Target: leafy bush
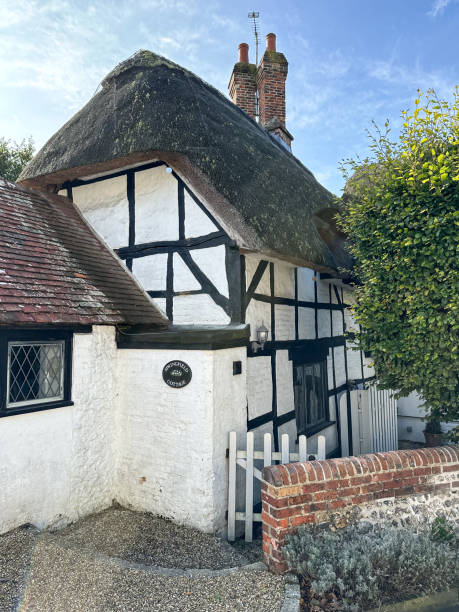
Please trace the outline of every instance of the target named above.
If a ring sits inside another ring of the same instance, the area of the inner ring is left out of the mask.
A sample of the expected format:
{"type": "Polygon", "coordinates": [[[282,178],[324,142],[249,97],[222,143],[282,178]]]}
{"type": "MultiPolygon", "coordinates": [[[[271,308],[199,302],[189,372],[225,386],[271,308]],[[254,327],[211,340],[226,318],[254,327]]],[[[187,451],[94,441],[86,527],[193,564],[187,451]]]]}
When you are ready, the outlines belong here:
{"type": "Polygon", "coordinates": [[[440,542],[444,542],[448,543],[453,546],[457,545],[456,544],[456,531],[453,523],[444,516],[437,516],[433,521],[431,527],[431,536],[434,541],[440,542]]]}
{"type": "Polygon", "coordinates": [[[14,182],[18,177],[22,170],[33,157],[34,149],[34,144],[32,138],[25,140],[23,140],[19,143],[0,137],[0,177],[14,182]]]}
{"type": "Polygon", "coordinates": [[[457,225],[459,217],[459,92],[451,103],[439,100],[431,90],[425,97],[419,95],[412,113],[402,112],[403,123],[398,138],[392,139],[388,122],[383,130],[371,135],[370,153],[368,158],[344,161],[343,169],[348,180],[342,201],[341,227],[350,239],[350,251],[355,260],[354,273],[356,281],[354,315],[359,328],[355,330],[356,346],[371,353],[380,386],[386,389],[395,389],[401,397],[417,391],[427,411],[427,419],[449,422],[459,420],[459,382],[458,369],[459,309],[457,295],[459,272],[457,253],[457,225]]]}
{"type": "Polygon", "coordinates": [[[325,601],[331,596],[341,602],[340,609],[352,612],[374,607],[387,602],[397,601],[430,593],[449,589],[454,583],[456,572],[456,554],[454,548],[443,541],[434,541],[429,527],[418,532],[381,525],[371,527],[368,523],[366,529],[361,526],[350,526],[334,532],[316,527],[301,527],[296,534],[288,536],[283,552],[292,569],[310,585],[310,598],[325,601]]]}

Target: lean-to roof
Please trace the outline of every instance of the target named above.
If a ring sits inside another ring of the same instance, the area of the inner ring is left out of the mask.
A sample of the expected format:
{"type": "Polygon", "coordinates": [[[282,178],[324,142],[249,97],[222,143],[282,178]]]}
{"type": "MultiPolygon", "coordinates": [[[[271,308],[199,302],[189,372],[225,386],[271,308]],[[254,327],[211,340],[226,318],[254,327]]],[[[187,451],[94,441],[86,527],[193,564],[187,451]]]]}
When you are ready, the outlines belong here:
{"type": "Polygon", "coordinates": [[[123,324],[150,324],[162,328],[168,325],[167,319],[148,297],[118,259],[87,224],[71,201],[61,196],[40,194],[15,184],[0,179],[0,326],[56,324],[60,325],[123,324]]]}

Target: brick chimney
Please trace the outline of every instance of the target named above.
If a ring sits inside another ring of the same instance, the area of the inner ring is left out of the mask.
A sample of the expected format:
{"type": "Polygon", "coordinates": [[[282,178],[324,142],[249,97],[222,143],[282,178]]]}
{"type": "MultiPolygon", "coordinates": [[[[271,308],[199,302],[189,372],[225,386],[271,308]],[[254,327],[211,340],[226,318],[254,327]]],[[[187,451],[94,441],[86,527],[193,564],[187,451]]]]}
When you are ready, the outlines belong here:
{"type": "Polygon", "coordinates": [[[284,55],[276,51],[276,35],[270,32],[266,37],[266,49],[258,66],[249,62],[249,48],[247,43],[240,43],[238,61],[234,66],[228,87],[232,101],[254,119],[258,118],[260,124],[276,138],[290,149],[293,137],[286,128],[285,83],[288,71],[288,63],[284,55]]]}
{"type": "Polygon", "coordinates": [[[284,55],[276,51],[276,35],[270,32],[266,37],[266,49],[257,68],[257,73],[256,77],[259,100],[259,121],[265,128],[276,136],[284,141],[289,148],[294,137],[286,129],[285,83],[288,71],[288,63],[284,55]]]}
{"type": "Polygon", "coordinates": [[[252,117],[254,120],[256,115],[256,90],[257,86],[256,81],[257,68],[255,64],[249,64],[249,47],[247,43],[241,43],[239,46],[239,54],[238,61],[234,66],[232,74],[228,85],[230,96],[233,102],[252,117]]]}

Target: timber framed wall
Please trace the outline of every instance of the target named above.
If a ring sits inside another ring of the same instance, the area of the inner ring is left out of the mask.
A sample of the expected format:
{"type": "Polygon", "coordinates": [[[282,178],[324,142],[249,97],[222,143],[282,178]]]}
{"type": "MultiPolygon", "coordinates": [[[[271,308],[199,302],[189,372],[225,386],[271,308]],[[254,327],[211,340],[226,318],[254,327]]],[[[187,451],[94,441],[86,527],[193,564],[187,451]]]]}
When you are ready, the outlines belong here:
{"type": "Polygon", "coordinates": [[[252,340],[256,340],[256,329],[263,323],[269,328],[270,336],[264,348],[255,351],[249,346],[247,355],[250,362],[257,361],[259,366],[248,365],[248,430],[259,432],[272,431],[275,449],[278,450],[280,434],[286,432],[296,436],[296,417],[292,393],[293,387],[292,363],[297,352],[326,356],[328,368],[328,393],[329,401],[327,422],[306,432],[309,437],[321,432],[327,436],[327,446],[330,450],[329,456],[340,456],[339,402],[345,394],[350,415],[350,390],[361,386],[375,378],[368,361],[360,351],[353,350],[345,335],[352,323],[346,299],[351,297],[350,293],[334,283],[320,279],[320,274],[306,268],[298,268],[279,260],[269,261],[253,254],[241,255],[241,279],[245,280],[241,290],[243,306],[243,322],[250,323],[252,340]],[[251,390],[254,386],[250,381],[258,378],[266,390],[262,398],[255,397],[251,390]]]}
{"type": "Polygon", "coordinates": [[[256,330],[263,323],[269,328],[270,338],[263,350],[255,352],[249,343],[247,350],[247,428],[259,434],[269,431],[273,432],[274,448],[278,449],[280,433],[288,433],[295,438],[297,433],[293,383],[293,362],[302,354],[321,356],[326,361],[328,402],[326,419],[305,433],[310,437],[323,432],[331,457],[340,455],[339,404],[344,394],[350,414],[349,390],[373,379],[374,375],[363,355],[352,350],[344,335],[352,324],[347,305],[351,294],[331,280],[322,280],[319,274],[308,268],[298,268],[279,259],[268,260],[255,253],[242,254],[219,222],[179,175],[162,161],[152,161],[137,166],[64,184],[61,191],[71,197],[89,222],[123,260],[158,306],[164,310],[172,323],[182,325],[207,325],[250,324],[252,341],[256,339],[256,330]]]}
{"type": "Polygon", "coordinates": [[[220,224],[175,171],[162,161],[154,161],[149,163],[107,174],[63,184],[60,193],[65,194],[74,201],[89,222],[115,251],[139,280],[146,291],[165,312],[171,322],[182,324],[197,324],[195,312],[199,311],[208,324],[225,324],[239,322],[241,318],[239,251],[220,224]]]}

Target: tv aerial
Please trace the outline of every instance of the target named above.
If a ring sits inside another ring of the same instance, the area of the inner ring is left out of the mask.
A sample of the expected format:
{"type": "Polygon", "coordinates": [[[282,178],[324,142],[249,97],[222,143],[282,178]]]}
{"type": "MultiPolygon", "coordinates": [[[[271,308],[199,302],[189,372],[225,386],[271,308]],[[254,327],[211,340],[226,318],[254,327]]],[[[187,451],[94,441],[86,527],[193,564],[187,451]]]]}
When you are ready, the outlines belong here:
{"type": "Polygon", "coordinates": [[[259,16],[259,12],[253,11],[248,13],[248,17],[252,22],[252,28],[255,40],[256,56],[256,65],[258,65],[258,58],[259,36],[259,22],[258,24],[259,16]]]}

